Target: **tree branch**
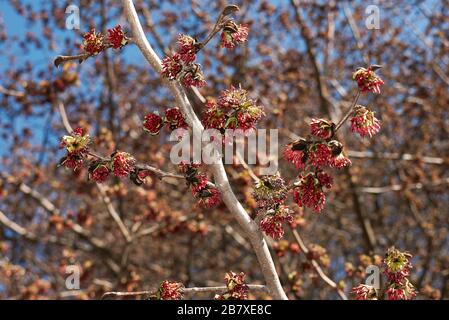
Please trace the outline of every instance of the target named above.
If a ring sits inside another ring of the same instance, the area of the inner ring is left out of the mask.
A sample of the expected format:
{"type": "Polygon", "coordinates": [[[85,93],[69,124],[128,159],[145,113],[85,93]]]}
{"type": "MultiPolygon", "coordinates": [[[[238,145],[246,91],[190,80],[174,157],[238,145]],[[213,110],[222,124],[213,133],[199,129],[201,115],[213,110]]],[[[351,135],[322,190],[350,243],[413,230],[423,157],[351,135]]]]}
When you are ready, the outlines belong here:
{"type": "MultiPolygon", "coordinates": [[[[182,288],[180,289],[183,294],[209,293],[221,293],[227,290],[227,286],[215,286],[213,287],[198,287],[182,288]]],[[[155,291],[138,291],[136,292],[108,292],[104,293],[101,299],[104,299],[118,297],[148,296],[154,295],[155,291]]],[[[268,288],[264,285],[258,285],[250,284],[246,286],[248,286],[249,290],[257,292],[267,292],[268,288]]]]}
{"type": "MultiPolygon", "coordinates": [[[[282,287],[266,242],[263,237],[256,224],[251,219],[233,192],[223,165],[221,162],[217,164],[208,165],[209,172],[213,174],[216,186],[221,192],[223,201],[242,228],[252,244],[271,295],[276,299],[288,299],[282,287]]],[[[162,68],[161,61],[152,48],[145,35],[140,22],[132,0],[122,0],[122,2],[127,19],[131,27],[134,41],[146,59],[157,73],[160,73],[162,68]]],[[[186,118],[187,123],[191,126],[195,136],[199,137],[203,129],[202,125],[195,113],[190,103],[186,94],[177,81],[170,81],[163,79],[164,83],[166,84],[186,118]]]]}
{"type": "MultiPolygon", "coordinates": [[[[337,284],[325,274],[318,262],[314,259],[309,259],[310,262],[312,266],[315,270],[321,279],[332,288],[335,289],[342,300],[348,300],[348,299],[344,292],[340,289],[339,288],[337,284]]],[[[309,250],[305,244],[300,236],[300,235],[296,229],[292,228],[291,228],[293,235],[301,250],[306,256],[309,252],[309,250]]]]}

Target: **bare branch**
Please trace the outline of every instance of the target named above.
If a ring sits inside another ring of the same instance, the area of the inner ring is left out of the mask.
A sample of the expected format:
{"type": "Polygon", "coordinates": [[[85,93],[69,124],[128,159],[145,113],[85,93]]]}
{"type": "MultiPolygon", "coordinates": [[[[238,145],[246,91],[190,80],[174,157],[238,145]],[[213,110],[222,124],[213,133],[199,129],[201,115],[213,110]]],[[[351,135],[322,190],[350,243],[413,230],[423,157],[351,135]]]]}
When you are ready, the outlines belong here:
{"type": "MultiPolygon", "coordinates": [[[[321,279],[332,288],[336,290],[341,299],[346,300],[348,299],[344,292],[340,289],[336,283],[326,275],[317,261],[313,259],[309,259],[310,262],[312,266],[315,270],[321,279]]],[[[300,236],[299,232],[295,229],[291,228],[293,235],[301,250],[306,256],[309,252],[309,250],[305,244],[300,236]]]]}
{"type": "MultiPolygon", "coordinates": [[[[221,293],[227,290],[227,286],[215,286],[213,287],[198,287],[182,288],[180,289],[182,293],[187,295],[191,294],[204,293],[221,293]]],[[[101,299],[113,298],[118,297],[124,297],[147,296],[155,295],[155,291],[138,291],[136,292],[108,292],[104,293],[101,299]]],[[[262,285],[249,284],[248,286],[249,290],[257,292],[268,292],[268,288],[266,286],[262,285]]]]}

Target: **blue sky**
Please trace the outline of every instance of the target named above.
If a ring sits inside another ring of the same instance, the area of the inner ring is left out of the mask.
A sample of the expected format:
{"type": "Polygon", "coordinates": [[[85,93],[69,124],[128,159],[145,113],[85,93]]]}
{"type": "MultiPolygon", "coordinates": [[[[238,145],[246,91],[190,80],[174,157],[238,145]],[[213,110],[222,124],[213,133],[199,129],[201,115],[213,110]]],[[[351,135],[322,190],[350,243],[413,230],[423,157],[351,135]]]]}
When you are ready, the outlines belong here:
{"type": "MultiPolygon", "coordinates": [[[[27,31],[35,29],[39,33],[41,28],[34,28],[26,23],[24,19],[16,13],[9,0],[0,0],[0,18],[6,26],[8,35],[22,38],[27,31]]],[[[24,124],[43,129],[34,133],[36,133],[32,140],[32,144],[42,144],[48,138],[56,140],[58,138],[52,136],[49,124],[50,120],[57,121],[57,116],[50,113],[44,116],[19,119],[15,124],[16,128],[21,128],[24,124]]],[[[33,49],[27,55],[17,56],[14,59],[12,68],[19,66],[26,60],[30,61],[38,69],[43,69],[48,67],[56,56],[61,53],[62,48],[57,47],[50,51],[45,45],[42,49],[33,49]]],[[[22,52],[15,49],[16,44],[11,47],[0,46],[0,84],[3,84],[4,78],[2,78],[3,71],[7,68],[11,68],[11,61],[6,61],[5,52],[1,52],[4,50],[22,52]]],[[[123,58],[128,62],[141,61],[142,57],[137,48],[130,46],[121,53],[123,58]]],[[[80,38],[78,32],[70,30],[62,29],[56,32],[56,36],[61,39],[68,37],[79,43],[80,38]]],[[[415,27],[419,30],[423,30],[425,25],[419,17],[420,13],[408,15],[409,20],[413,21],[415,27]]],[[[22,0],[22,2],[33,6],[40,9],[48,6],[48,2],[37,0],[22,0]]],[[[436,0],[428,0],[424,2],[428,8],[432,8],[434,4],[439,2],[436,0]]],[[[273,0],[271,3],[279,5],[287,5],[284,1],[273,0]]],[[[82,10],[81,13],[81,23],[82,31],[86,31],[87,26],[83,25],[82,10]]],[[[186,21],[185,24],[190,24],[195,23],[195,21],[186,21]]],[[[80,1],[74,1],[70,3],[77,5],[80,1]]],[[[411,37],[417,37],[413,33],[409,33],[411,37]]],[[[0,116],[5,116],[0,109],[0,116]]],[[[380,3],[381,15],[383,9],[380,3]]],[[[285,46],[292,45],[287,42],[285,46]]],[[[157,21],[157,16],[153,18],[157,21]]],[[[116,23],[116,20],[111,23],[116,23]]]]}

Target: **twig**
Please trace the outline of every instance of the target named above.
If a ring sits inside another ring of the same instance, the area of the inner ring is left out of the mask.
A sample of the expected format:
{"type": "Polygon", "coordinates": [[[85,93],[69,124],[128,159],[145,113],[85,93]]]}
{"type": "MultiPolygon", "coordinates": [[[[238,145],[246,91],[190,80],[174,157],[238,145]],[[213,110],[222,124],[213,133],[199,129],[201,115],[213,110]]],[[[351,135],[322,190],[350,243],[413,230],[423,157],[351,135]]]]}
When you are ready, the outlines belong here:
{"type": "Polygon", "coordinates": [[[34,233],[30,232],[10,219],[0,210],[0,223],[6,227],[10,229],[21,236],[22,236],[30,240],[35,241],[37,238],[34,233]]]}
{"type": "Polygon", "coordinates": [[[334,132],[334,136],[335,134],[347,120],[351,115],[353,112],[355,106],[356,106],[361,93],[359,89],[351,105],[348,110],[335,127],[334,132]]]}
{"type": "MultiPolygon", "coordinates": [[[[150,165],[141,163],[136,163],[135,168],[139,170],[150,171],[156,174],[161,180],[164,178],[170,178],[185,179],[185,176],[178,174],[164,171],[160,169],[150,165]]],[[[87,154],[92,157],[100,160],[108,162],[112,159],[108,157],[104,157],[90,150],[87,154]]]]}
{"type": "Polygon", "coordinates": [[[7,89],[0,85],[0,93],[2,93],[9,96],[13,96],[19,98],[21,98],[25,96],[25,94],[23,92],[12,90],[7,89]]]}
{"type": "Polygon", "coordinates": [[[118,226],[122,234],[127,242],[130,243],[132,240],[130,233],[124,223],[117,211],[116,211],[114,206],[113,206],[109,197],[107,196],[106,191],[104,186],[99,183],[96,183],[97,187],[100,192],[102,200],[105,205],[108,212],[118,226]]]}
{"type": "Polygon", "coordinates": [[[78,60],[80,64],[91,56],[89,53],[81,53],[81,54],[65,56],[63,55],[61,55],[55,58],[54,63],[54,64],[57,68],[61,64],[69,61],[78,60]]]}
{"type": "Polygon", "coordinates": [[[355,158],[365,159],[388,160],[411,161],[423,162],[428,164],[441,165],[446,164],[449,162],[443,158],[430,156],[423,156],[404,153],[403,154],[397,153],[392,153],[386,152],[380,153],[369,151],[362,151],[348,150],[348,156],[355,158]]]}
{"type": "Polygon", "coordinates": [[[63,124],[66,131],[69,133],[73,132],[73,128],[72,128],[68,119],[64,104],[60,101],[57,102],[58,106],[58,110],[63,124]]]}
{"type": "MultiPolygon", "coordinates": [[[[336,290],[341,299],[346,300],[348,299],[344,292],[340,289],[339,289],[337,284],[325,274],[318,262],[314,259],[309,259],[310,262],[312,266],[315,270],[321,279],[326,283],[332,288],[336,290]]],[[[292,228],[291,229],[295,239],[304,255],[305,255],[306,257],[309,252],[309,250],[305,244],[300,236],[299,232],[296,229],[292,228]]]]}
{"type": "MultiPolygon", "coordinates": [[[[96,183],[98,189],[100,193],[102,201],[105,205],[108,212],[118,226],[126,241],[129,243],[133,240],[128,230],[119,215],[115,209],[106,193],[105,188],[100,183],[96,183]]],[[[58,110],[65,128],[68,133],[71,133],[73,130],[68,119],[67,114],[65,110],[64,104],[62,102],[58,102],[58,110]]],[[[89,154],[97,157],[102,158],[91,152],[89,154]]]]}
{"type": "Polygon", "coordinates": [[[365,193],[378,194],[395,191],[410,190],[418,190],[426,188],[434,187],[438,187],[439,186],[449,184],[449,178],[445,178],[447,179],[436,180],[438,181],[427,183],[428,184],[422,183],[417,183],[404,185],[396,184],[388,186],[376,187],[363,187],[359,188],[360,191],[365,193]]]}
{"type": "MultiPolygon", "coordinates": [[[[199,287],[181,288],[180,291],[184,294],[209,293],[218,293],[225,292],[228,288],[225,286],[216,286],[212,287],[199,287]]],[[[150,296],[155,294],[155,291],[138,291],[136,292],[105,292],[101,298],[101,300],[114,297],[122,297],[145,296],[150,296]]],[[[249,284],[248,286],[249,290],[257,292],[268,292],[268,288],[264,285],[249,284]]]]}
{"type": "MultiPolygon", "coordinates": [[[[134,236],[134,240],[143,237],[151,235],[158,231],[163,229],[169,225],[171,224],[168,222],[163,224],[159,223],[155,225],[151,226],[140,231],[134,236]]],[[[187,221],[195,219],[197,216],[195,213],[195,215],[189,216],[183,216],[176,221],[173,222],[175,223],[179,223],[179,224],[187,221]]]]}
{"type": "MultiPolygon", "coordinates": [[[[48,212],[54,215],[60,215],[60,211],[51,201],[36,190],[12,176],[4,172],[0,172],[0,176],[7,182],[12,183],[17,185],[20,191],[24,194],[29,196],[35,200],[48,212]]],[[[106,247],[105,243],[101,240],[94,237],[90,235],[88,231],[86,230],[80,225],[74,222],[71,229],[76,233],[85,239],[89,241],[89,243],[98,249],[104,250],[106,247]]]]}
{"type": "Polygon", "coordinates": [[[212,30],[203,42],[200,43],[198,47],[198,51],[205,47],[210,40],[223,28],[224,22],[223,20],[226,16],[231,14],[239,10],[239,7],[235,5],[228,5],[223,9],[216,22],[212,30]]]}

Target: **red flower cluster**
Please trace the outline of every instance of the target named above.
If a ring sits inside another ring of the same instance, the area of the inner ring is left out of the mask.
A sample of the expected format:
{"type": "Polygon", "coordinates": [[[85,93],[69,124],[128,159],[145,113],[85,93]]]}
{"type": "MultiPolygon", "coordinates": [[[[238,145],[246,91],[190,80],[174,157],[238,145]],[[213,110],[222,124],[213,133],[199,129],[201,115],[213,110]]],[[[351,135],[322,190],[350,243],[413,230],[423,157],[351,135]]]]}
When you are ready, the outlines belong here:
{"type": "MultiPolygon", "coordinates": [[[[314,171],[301,174],[298,182],[295,183],[296,187],[293,190],[293,197],[295,202],[300,206],[308,207],[318,212],[322,210],[326,201],[326,197],[323,191],[323,187],[331,188],[332,181],[332,177],[323,171],[322,168],[327,167],[340,169],[347,166],[351,165],[351,161],[342,154],[343,145],[336,140],[324,141],[311,141],[301,138],[285,147],[283,155],[285,159],[294,164],[297,168],[301,170],[312,167],[314,171]]],[[[321,119],[314,119],[311,124],[311,130],[314,135],[329,139],[333,136],[333,124],[321,119]]]]}
{"type": "Polygon", "coordinates": [[[218,189],[210,185],[207,174],[203,173],[199,173],[200,164],[181,164],[179,167],[186,177],[187,183],[191,188],[193,196],[197,199],[199,204],[208,208],[212,208],[221,202],[221,195],[218,189]]]}
{"type": "MultiPolygon", "coordinates": [[[[416,290],[407,277],[410,275],[410,270],[412,267],[410,260],[412,256],[406,252],[402,252],[392,247],[387,250],[387,251],[382,263],[384,267],[384,273],[387,277],[388,282],[385,292],[388,300],[410,300],[416,296],[416,290]]],[[[352,291],[355,295],[357,300],[378,300],[376,289],[367,285],[362,284],[353,288],[352,291]]]]}
{"type": "Polygon", "coordinates": [[[134,170],[135,160],[129,153],[118,151],[120,152],[116,152],[111,155],[111,165],[113,174],[118,177],[125,177],[127,176],[134,170]]]}
{"type": "Polygon", "coordinates": [[[180,74],[180,73],[183,68],[181,57],[179,54],[175,53],[174,55],[170,57],[170,56],[165,57],[162,61],[162,71],[161,73],[170,80],[174,80],[177,79],[177,75],[180,74]]]}
{"type": "Polygon", "coordinates": [[[85,52],[91,55],[95,55],[101,52],[105,48],[104,43],[104,36],[100,33],[95,32],[95,29],[91,29],[91,30],[83,35],[84,40],[83,44],[83,48],[85,52]]]}
{"type": "Polygon", "coordinates": [[[284,180],[278,173],[275,175],[267,176],[263,176],[256,184],[252,195],[256,201],[259,209],[269,208],[277,204],[281,204],[286,200],[288,191],[284,180]]]}
{"type": "Polygon", "coordinates": [[[161,74],[168,78],[170,80],[179,80],[184,86],[188,87],[190,86],[201,87],[206,84],[200,65],[195,63],[196,55],[200,48],[200,43],[195,39],[187,35],[181,35],[178,36],[178,49],[176,53],[171,56],[165,57],[162,62],[162,69],[161,74]]]}
{"type": "Polygon", "coordinates": [[[308,155],[307,150],[310,143],[304,139],[301,138],[296,141],[286,146],[283,152],[284,159],[294,164],[296,168],[300,170],[304,169],[307,161],[308,155]]]}
{"type": "Polygon", "coordinates": [[[157,298],[160,300],[180,300],[182,297],[182,291],[183,287],[184,287],[182,283],[175,282],[164,280],[161,284],[159,289],[157,293],[157,298]]]}
{"type": "Polygon", "coordinates": [[[353,288],[351,292],[356,296],[356,300],[377,300],[377,293],[375,288],[371,286],[363,284],[361,284],[353,288]]]}
{"type": "Polygon", "coordinates": [[[248,92],[242,88],[237,89],[232,86],[229,90],[222,91],[217,103],[212,102],[208,102],[206,106],[206,110],[203,115],[202,122],[206,128],[213,128],[221,131],[222,132],[227,129],[240,129],[244,131],[254,129],[256,124],[264,114],[262,107],[256,105],[254,101],[248,97],[248,92]]]}
{"type": "Polygon", "coordinates": [[[128,42],[128,40],[125,35],[120,25],[118,25],[113,28],[107,30],[108,34],[107,39],[109,43],[110,46],[115,49],[119,49],[126,45],[128,42]]]}
{"type": "Polygon", "coordinates": [[[380,128],[380,121],[374,116],[374,112],[369,110],[363,106],[358,105],[354,108],[354,112],[352,118],[350,119],[351,123],[351,131],[358,133],[362,137],[369,136],[370,138],[378,132],[380,128]]]}
{"type": "Polygon", "coordinates": [[[308,160],[312,166],[314,166],[318,168],[330,165],[331,161],[333,157],[332,152],[330,148],[327,143],[323,142],[319,142],[311,144],[308,150],[308,160]]]}
{"type": "Polygon", "coordinates": [[[162,117],[157,114],[151,113],[145,116],[143,123],[144,130],[148,132],[152,135],[157,135],[165,124],[169,129],[174,130],[180,128],[187,128],[188,126],[186,122],[184,117],[178,108],[170,108],[165,111],[165,117],[162,117]]]}
{"type": "Polygon", "coordinates": [[[63,136],[60,145],[61,148],[65,148],[67,152],[66,156],[65,156],[60,160],[59,165],[61,165],[71,169],[76,169],[84,163],[84,159],[88,151],[88,147],[90,143],[90,138],[88,134],[86,134],[82,128],[77,128],[69,135],[63,136]]]}
{"type": "Polygon", "coordinates": [[[416,292],[414,287],[406,277],[401,283],[391,283],[388,288],[385,292],[389,300],[409,300],[413,299],[416,295],[416,292]]]}
{"type": "Polygon", "coordinates": [[[325,140],[329,139],[333,136],[334,132],[335,124],[330,121],[329,121],[322,119],[317,119],[313,118],[310,123],[311,134],[315,136],[325,140]]]}
{"type": "Polygon", "coordinates": [[[221,37],[221,47],[229,49],[233,49],[237,45],[241,44],[247,40],[249,30],[248,26],[244,25],[237,25],[234,21],[230,20],[225,25],[222,30],[221,37]]]}
{"type": "Polygon", "coordinates": [[[159,115],[154,113],[149,113],[151,114],[147,114],[144,118],[143,125],[144,130],[148,132],[152,135],[158,135],[160,131],[164,124],[164,119],[160,116],[159,115]]]}
{"type": "Polygon", "coordinates": [[[90,55],[96,55],[106,49],[111,47],[115,49],[119,49],[128,44],[128,39],[124,33],[120,25],[118,25],[113,28],[107,30],[107,34],[106,38],[101,32],[97,32],[93,29],[83,35],[84,40],[83,43],[83,50],[90,55]]]}
{"type": "Polygon", "coordinates": [[[111,172],[109,163],[101,160],[100,160],[93,162],[89,167],[88,173],[88,178],[96,182],[101,183],[105,182],[109,176],[111,172]]]}
{"type": "Polygon", "coordinates": [[[242,271],[239,275],[235,273],[231,271],[225,274],[225,283],[227,288],[227,292],[220,295],[216,295],[215,298],[217,300],[244,300],[248,299],[249,288],[245,283],[245,275],[242,271]]]}
{"type": "Polygon", "coordinates": [[[260,222],[260,227],[263,232],[274,239],[278,239],[282,238],[284,234],[284,230],[283,225],[285,223],[289,223],[293,222],[293,217],[290,210],[287,206],[283,205],[279,205],[274,208],[267,211],[264,218],[260,222]]]}
{"type": "Polygon", "coordinates": [[[178,108],[174,107],[174,108],[167,109],[165,113],[165,120],[171,130],[173,130],[181,128],[187,128],[188,126],[184,118],[184,117],[178,108]]]}
{"type": "Polygon", "coordinates": [[[284,180],[278,173],[276,175],[264,176],[257,182],[254,188],[253,196],[257,203],[257,212],[264,215],[263,219],[260,222],[260,229],[267,235],[275,239],[279,239],[283,236],[284,232],[283,224],[286,222],[290,223],[293,222],[293,217],[288,207],[284,205],[284,203],[287,197],[288,190],[284,180]]]}
{"type": "Polygon", "coordinates": [[[384,272],[388,279],[388,289],[385,291],[389,300],[409,300],[416,296],[416,292],[414,287],[407,278],[410,274],[410,270],[412,266],[410,261],[412,257],[409,253],[400,251],[391,246],[388,250],[383,261],[384,268],[384,272]]]}
{"type": "Polygon", "coordinates": [[[196,55],[198,48],[198,42],[193,38],[187,35],[186,35],[180,34],[182,35],[179,35],[177,43],[178,43],[178,49],[177,53],[179,54],[182,61],[187,64],[190,63],[194,62],[196,59],[196,55]]]}
{"type": "Polygon", "coordinates": [[[303,206],[310,208],[319,213],[323,208],[326,200],[326,196],[324,192],[323,193],[323,188],[331,189],[332,185],[332,177],[325,172],[321,170],[316,171],[301,175],[299,181],[295,183],[295,187],[293,190],[293,198],[295,203],[302,207],[303,206]]]}
{"type": "Polygon", "coordinates": [[[376,74],[373,67],[369,67],[367,68],[360,68],[356,70],[353,74],[353,79],[357,82],[359,89],[363,92],[371,92],[375,93],[380,94],[381,90],[381,87],[385,82],[379,77],[376,74]]]}
{"type": "Polygon", "coordinates": [[[326,166],[339,169],[351,165],[351,161],[342,154],[343,147],[341,143],[335,140],[327,141],[319,141],[315,142],[302,139],[298,139],[298,140],[286,146],[283,153],[284,159],[294,164],[297,168],[301,170],[305,168],[307,164],[309,164],[317,168],[327,167],[326,166]]]}

